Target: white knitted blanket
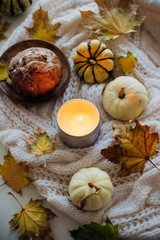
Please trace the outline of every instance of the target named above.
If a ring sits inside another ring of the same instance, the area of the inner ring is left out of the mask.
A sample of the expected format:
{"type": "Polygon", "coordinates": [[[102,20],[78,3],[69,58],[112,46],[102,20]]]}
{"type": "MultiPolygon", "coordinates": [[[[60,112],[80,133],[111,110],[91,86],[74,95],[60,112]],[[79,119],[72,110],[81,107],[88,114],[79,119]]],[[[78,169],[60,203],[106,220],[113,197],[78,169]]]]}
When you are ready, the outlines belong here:
{"type": "MultiPolygon", "coordinates": [[[[37,188],[38,192],[59,210],[66,213],[81,224],[90,223],[91,221],[103,223],[108,215],[113,223],[119,225],[120,236],[131,240],[146,239],[160,239],[160,173],[152,164],[148,162],[142,175],[138,174],[133,174],[127,177],[121,178],[117,176],[120,166],[107,161],[100,153],[101,149],[105,148],[114,143],[115,140],[111,137],[112,131],[112,125],[117,122],[108,115],[104,110],[102,106],[102,92],[107,83],[92,85],[87,84],[81,81],[75,72],[72,57],[76,47],[81,42],[88,39],[89,34],[87,30],[81,28],[80,23],[80,14],[79,9],[85,10],[89,9],[93,11],[98,12],[97,6],[93,0],[39,0],[33,11],[37,10],[40,6],[49,12],[49,16],[53,23],[60,21],[62,24],[59,33],[61,37],[55,44],[62,49],[68,58],[71,69],[71,77],[69,83],[62,96],[59,96],[56,100],[36,106],[31,106],[27,107],[13,102],[0,90],[0,140],[7,149],[9,149],[17,161],[26,161],[30,163],[32,177],[37,180],[33,183],[37,188]],[[88,148],[80,149],[75,149],[69,148],[63,144],[58,136],[58,147],[55,152],[38,157],[29,151],[25,140],[25,136],[31,136],[38,126],[47,131],[48,135],[56,134],[58,131],[56,120],[57,112],[63,103],[74,98],[83,98],[89,100],[95,104],[99,110],[100,114],[100,133],[99,138],[95,145],[88,148]],[[79,210],[71,204],[68,198],[68,185],[72,175],[82,168],[95,166],[107,172],[110,176],[114,186],[114,193],[110,203],[102,209],[95,212],[79,210]],[[47,167],[43,168],[45,159],[47,163],[47,167]]],[[[109,42],[108,45],[112,50],[116,56],[125,55],[129,49],[139,61],[131,75],[143,83],[147,90],[149,95],[149,102],[147,108],[138,119],[141,123],[151,125],[151,130],[160,133],[160,68],[156,67],[147,55],[124,37],[121,37],[116,40],[109,42]]],[[[158,43],[160,38],[160,1],[145,0],[138,0],[139,4],[143,7],[147,16],[143,29],[134,35],[134,41],[146,50],[148,54],[158,62],[157,53],[160,51],[158,43]]],[[[31,27],[33,22],[32,15],[29,15],[23,23],[14,31],[1,50],[0,55],[11,45],[19,41],[24,40],[29,38],[24,26],[31,27]]],[[[160,166],[160,153],[153,158],[154,163],[160,166]]],[[[119,76],[118,67],[114,68],[113,78],[119,76]]],[[[160,146],[156,148],[159,150],[160,146]]]]}

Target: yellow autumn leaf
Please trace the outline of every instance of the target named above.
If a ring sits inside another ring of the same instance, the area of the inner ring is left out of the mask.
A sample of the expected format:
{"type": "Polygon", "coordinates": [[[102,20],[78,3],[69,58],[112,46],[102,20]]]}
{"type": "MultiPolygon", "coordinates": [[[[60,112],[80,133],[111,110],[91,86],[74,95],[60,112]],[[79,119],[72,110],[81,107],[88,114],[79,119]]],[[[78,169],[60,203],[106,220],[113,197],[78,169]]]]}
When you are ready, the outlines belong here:
{"type": "MultiPolygon", "coordinates": [[[[0,40],[4,40],[6,37],[4,33],[9,27],[10,25],[10,23],[6,21],[5,22],[1,22],[0,20],[0,40]]],[[[1,20],[1,15],[0,18],[1,20]]]]}
{"type": "Polygon", "coordinates": [[[48,16],[48,12],[43,10],[41,7],[37,11],[33,13],[33,27],[29,28],[30,27],[25,27],[25,28],[28,32],[30,36],[34,39],[39,39],[48,41],[53,42],[58,38],[57,34],[58,30],[61,25],[61,23],[59,22],[53,25],[52,25],[48,16]]]}
{"type": "Polygon", "coordinates": [[[126,72],[131,73],[133,70],[137,62],[137,57],[136,59],[130,51],[129,50],[126,57],[121,56],[118,58],[118,62],[121,66],[123,72],[126,72]]]}
{"type": "Polygon", "coordinates": [[[7,185],[11,187],[14,191],[19,192],[20,192],[22,188],[30,184],[31,180],[27,175],[28,169],[27,163],[22,162],[18,163],[16,163],[14,158],[11,154],[9,150],[6,156],[4,156],[4,162],[2,166],[0,163],[0,174],[7,185]]]}
{"type": "Polygon", "coordinates": [[[112,40],[117,38],[123,34],[125,34],[136,31],[142,21],[142,17],[140,18],[137,14],[137,5],[133,4],[131,4],[131,1],[119,1],[119,5],[114,4],[113,1],[109,0],[95,0],[98,6],[100,14],[97,14],[89,10],[90,11],[81,11],[82,22],[84,27],[87,28],[92,31],[93,35],[93,37],[97,36],[99,39],[104,41],[107,40],[112,40]]]}
{"type": "MultiPolygon", "coordinates": [[[[10,194],[17,200],[20,205],[22,209],[20,212],[13,214],[14,218],[10,221],[11,229],[11,230],[16,229],[18,230],[20,240],[32,239],[35,237],[47,240],[53,240],[52,234],[50,226],[49,221],[48,221],[51,215],[51,211],[48,209],[43,207],[42,205],[42,201],[40,200],[34,200],[36,201],[30,200],[26,205],[24,209],[23,207],[20,203],[11,192],[10,194]]],[[[53,212],[52,215],[53,217],[53,212]]]]}
{"type": "Polygon", "coordinates": [[[123,177],[131,174],[132,173],[136,173],[140,172],[142,173],[145,167],[145,165],[149,160],[160,172],[160,169],[151,161],[151,157],[152,157],[158,153],[155,149],[156,149],[156,146],[159,142],[159,138],[158,133],[150,133],[150,127],[147,125],[141,125],[137,120],[135,121],[136,125],[133,129],[129,124],[115,124],[113,128],[114,129],[113,134],[113,135],[117,141],[117,143],[111,147],[106,148],[108,149],[103,149],[101,150],[101,154],[110,161],[116,163],[120,163],[121,165],[121,171],[119,172],[119,176],[123,177]]]}
{"type": "Polygon", "coordinates": [[[2,62],[0,62],[0,81],[4,80],[8,78],[8,65],[2,62]]]}
{"type": "Polygon", "coordinates": [[[3,62],[0,62],[0,81],[4,81],[4,80],[10,84],[11,84],[11,80],[8,75],[8,65],[3,62]]]}
{"type": "Polygon", "coordinates": [[[54,151],[56,149],[55,140],[56,139],[56,135],[48,136],[48,135],[43,129],[39,128],[34,132],[34,137],[26,137],[26,140],[29,145],[31,150],[35,155],[39,156],[46,153],[50,153],[54,151]]]}

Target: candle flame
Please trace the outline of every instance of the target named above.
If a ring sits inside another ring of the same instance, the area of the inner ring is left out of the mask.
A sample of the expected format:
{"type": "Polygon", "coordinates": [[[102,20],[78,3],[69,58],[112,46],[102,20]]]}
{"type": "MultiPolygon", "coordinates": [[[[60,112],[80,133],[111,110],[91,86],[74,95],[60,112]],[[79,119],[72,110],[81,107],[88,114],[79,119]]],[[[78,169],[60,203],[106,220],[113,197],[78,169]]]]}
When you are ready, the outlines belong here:
{"type": "Polygon", "coordinates": [[[83,118],[81,117],[83,116],[79,116],[78,118],[78,122],[81,123],[82,123],[83,118]]]}

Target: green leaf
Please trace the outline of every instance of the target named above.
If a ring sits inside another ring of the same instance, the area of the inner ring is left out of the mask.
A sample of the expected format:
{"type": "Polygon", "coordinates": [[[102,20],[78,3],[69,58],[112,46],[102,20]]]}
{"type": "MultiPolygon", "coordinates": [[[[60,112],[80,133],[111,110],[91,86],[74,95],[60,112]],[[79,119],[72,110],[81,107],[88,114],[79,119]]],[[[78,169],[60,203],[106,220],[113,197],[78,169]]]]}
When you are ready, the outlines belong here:
{"type": "Polygon", "coordinates": [[[118,226],[114,226],[108,218],[107,217],[106,223],[105,225],[101,225],[97,223],[93,222],[90,224],[80,226],[79,229],[71,231],[71,235],[74,239],[75,240],[120,240],[120,238],[118,238],[118,226]]]}

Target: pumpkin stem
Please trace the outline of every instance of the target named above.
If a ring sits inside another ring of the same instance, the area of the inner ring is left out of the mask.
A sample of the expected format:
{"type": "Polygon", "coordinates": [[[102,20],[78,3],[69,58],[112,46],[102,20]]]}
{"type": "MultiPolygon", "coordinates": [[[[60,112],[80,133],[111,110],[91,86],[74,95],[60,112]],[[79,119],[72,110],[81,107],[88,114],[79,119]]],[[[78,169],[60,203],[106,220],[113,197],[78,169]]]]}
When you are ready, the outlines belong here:
{"type": "Polygon", "coordinates": [[[89,187],[93,188],[91,187],[94,187],[96,190],[96,192],[93,192],[93,193],[89,195],[85,198],[82,200],[80,208],[83,209],[85,205],[86,201],[90,196],[94,195],[98,195],[100,193],[101,189],[101,188],[97,186],[94,182],[90,182],[88,183],[89,187]]]}
{"type": "Polygon", "coordinates": [[[121,100],[122,99],[125,97],[125,92],[124,94],[125,88],[124,87],[122,88],[121,89],[118,96],[121,100]]]}
{"type": "Polygon", "coordinates": [[[101,188],[97,186],[94,182],[89,182],[88,184],[91,188],[94,187],[95,187],[96,191],[94,194],[98,195],[101,190],[101,188]]]}
{"type": "Polygon", "coordinates": [[[93,65],[97,64],[96,63],[96,61],[92,59],[89,59],[89,63],[93,65]]]}

